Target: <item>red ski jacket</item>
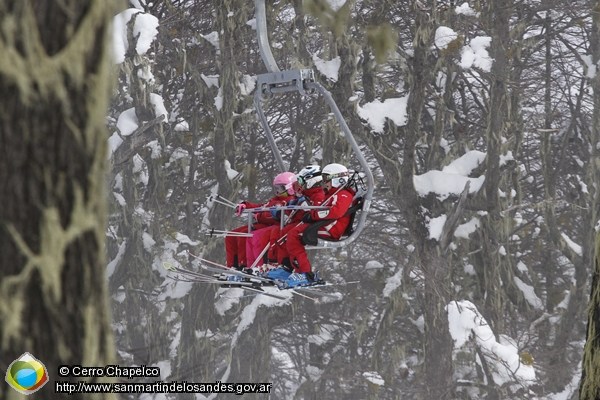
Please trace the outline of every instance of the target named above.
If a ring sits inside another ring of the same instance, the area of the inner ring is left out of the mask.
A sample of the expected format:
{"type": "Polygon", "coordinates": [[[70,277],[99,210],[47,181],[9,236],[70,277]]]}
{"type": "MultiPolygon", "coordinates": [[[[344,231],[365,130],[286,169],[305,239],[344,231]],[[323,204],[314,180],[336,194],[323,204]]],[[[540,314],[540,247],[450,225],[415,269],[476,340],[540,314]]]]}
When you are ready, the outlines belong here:
{"type": "Polygon", "coordinates": [[[351,215],[344,215],[352,205],[355,192],[350,188],[345,188],[338,191],[338,188],[333,188],[325,192],[325,199],[324,201],[329,208],[325,210],[311,210],[311,219],[315,222],[323,220],[333,220],[319,230],[319,236],[325,237],[329,236],[333,239],[338,240],[344,233],[350,221],[351,215]]]}
{"type": "MultiPolygon", "coordinates": [[[[309,189],[307,189],[302,191],[302,195],[299,200],[303,197],[307,197],[308,201],[305,200],[300,202],[300,206],[320,206],[325,199],[325,192],[321,186],[309,189]]],[[[294,222],[298,222],[302,221],[303,216],[307,210],[297,210],[293,215],[291,221],[294,222]]]]}
{"type": "MultiPolygon", "coordinates": [[[[278,196],[276,195],[263,204],[252,203],[247,201],[243,201],[247,208],[251,208],[272,207],[282,206],[286,205],[289,200],[289,196],[278,196]]],[[[273,218],[269,210],[256,213],[254,219],[259,223],[269,225],[274,225],[279,224],[279,221],[273,218]]]]}

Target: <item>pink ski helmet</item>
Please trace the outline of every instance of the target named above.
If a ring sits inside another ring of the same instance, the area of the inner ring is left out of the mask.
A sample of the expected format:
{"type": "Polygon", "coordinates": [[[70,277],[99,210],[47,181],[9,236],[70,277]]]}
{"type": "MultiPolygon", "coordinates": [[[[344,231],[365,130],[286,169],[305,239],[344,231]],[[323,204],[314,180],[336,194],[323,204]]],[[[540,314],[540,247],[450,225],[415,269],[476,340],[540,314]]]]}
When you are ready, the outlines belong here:
{"type": "Polygon", "coordinates": [[[293,186],[297,179],[296,175],[290,172],[283,172],[275,177],[273,184],[277,195],[283,195],[286,191],[288,195],[294,195],[294,188],[293,186]]]}

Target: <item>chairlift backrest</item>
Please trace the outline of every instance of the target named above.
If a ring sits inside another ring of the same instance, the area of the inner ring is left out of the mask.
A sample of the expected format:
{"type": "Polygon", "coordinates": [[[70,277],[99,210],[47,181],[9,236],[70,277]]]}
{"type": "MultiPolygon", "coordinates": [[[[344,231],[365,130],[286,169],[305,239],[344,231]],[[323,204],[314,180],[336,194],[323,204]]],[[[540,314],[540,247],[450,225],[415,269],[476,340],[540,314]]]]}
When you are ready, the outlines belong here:
{"type": "Polygon", "coordinates": [[[314,71],[307,69],[280,71],[272,54],[268,39],[266,24],[266,13],[265,0],[255,0],[256,27],[260,53],[268,73],[257,75],[257,89],[254,96],[254,104],[281,173],[287,170],[270,128],[262,107],[262,102],[279,93],[295,91],[303,96],[318,92],[324,97],[358,160],[365,175],[366,181],[366,189],[360,198],[361,212],[355,229],[347,238],[337,241],[327,241],[317,238],[317,244],[306,248],[334,248],[341,247],[354,241],[360,234],[364,226],[371,203],[374,186],[374,178],[367,162],[344,119],[331,94],[319,83],[315,81],[314,71]]]}
{"type": "Polygon", "coordinates": [[[302,243],[309,249],[320,249],[325,248],[340,247],[350,243],[355,240],[358,234],[354,235],[359,226],[354,227],[356,215],[359,211],[366,216],[366,211],[364,211],[365,196],[367,191],[364,183],[356,171],[346,186],[351,187],[355,192],[351,207],[347,211],[344,216],[350,215],[350,221],[345,231],[339,240],[330,239],[323,237],[319,237],[320,228],[331,222],[331,220],[325,220],[314,223],[303,232],[302,243]]]}

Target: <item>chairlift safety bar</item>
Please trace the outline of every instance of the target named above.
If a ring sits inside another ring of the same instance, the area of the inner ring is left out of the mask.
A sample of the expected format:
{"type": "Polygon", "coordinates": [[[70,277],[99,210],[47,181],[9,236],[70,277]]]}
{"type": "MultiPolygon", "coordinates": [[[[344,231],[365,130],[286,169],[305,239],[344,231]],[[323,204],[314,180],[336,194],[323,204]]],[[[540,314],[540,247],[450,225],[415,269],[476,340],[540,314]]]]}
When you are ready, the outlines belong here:
{"type": "MultiPolygon", "coordinates": [[[[289,205],[287,206],[261,207],[255,208],[245,208],[242,212],[248,214],[248,232],[252,231],[253,219],[253,214],[260,212],[269,211],[272,209],[285,211],[298,210],[322,210],[330,208],[326,206],[307,206],[289,205]]],[[[281,221],[281,228],[283,228],[284,218],[281,221]]]]}
{"type": "Polygon", "coordinates": [[[260,212],[269,211],[273,209],[278,210],[283,210],[287,211],[292,210],[315,210],[313,209],[322,210],[331,208],[327,206],[309,206],[289,205],[287,206],[279,206],[267,207],[251,208],[247,208],[242,211],[244,213],[255,213],[260,212]]]}

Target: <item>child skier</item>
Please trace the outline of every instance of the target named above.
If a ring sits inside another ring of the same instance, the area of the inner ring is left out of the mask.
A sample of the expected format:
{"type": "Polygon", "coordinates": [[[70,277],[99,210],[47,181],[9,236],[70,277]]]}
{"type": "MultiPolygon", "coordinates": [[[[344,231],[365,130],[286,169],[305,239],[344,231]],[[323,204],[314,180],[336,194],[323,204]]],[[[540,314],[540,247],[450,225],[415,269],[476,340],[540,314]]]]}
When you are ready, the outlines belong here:
{"type": "MultiPolygon", "coordinates": [[[[236,215],[241,215],[246,208],[264,208],[282,206],[286,204],[290,195],[294,196],[294,184],[296,181],[296,175],[290,172],[285,172],[276,176],[273,183],[276,195],[263,204],[252,203],[247,201],[242,201],[237,207],[236,215]]],[[[234,234],[225,238],[226,258],[227,267],[236,269],[241,271],[247,268],[255,260],[254,247],[251,251],[251,261],[248,260],[247,255],[246,237],[242,236],[237,236],[234,234]]],[[[259,230],[280,223],[271,214],[269,210],[254,213],[251,232],[248,231],[248,224],[234,229],[230,232],[243,233],[253,233],[253,238],[259,230]]]]}
{"type": "MultiPolygon", "coordinates": [[[[325,193],[321,185],[322,179],[320,166],[316,165],[309,165],[301,170],[297,176],[297,183],[295,191],[298,198],[294,204],[301,206],[319,206],[325,200],[325,193]]],[[[288,223],[281,230],[279,226],[275,226],[271,229],[270,240],[270,246],[268,254],[268,262],[272,265],[282,265],[286,266],[291,270],[292,268],[286,246],[287,233],[299,224],[302,224],[303,215],[309,210],[303,210],[299,209],[291,212],[288,223]]],[[[286,278],[290,274],[284,274],[286,278]]],[[[276,278],[276,276],[270,276],[269,277],[276,278]]]]}

